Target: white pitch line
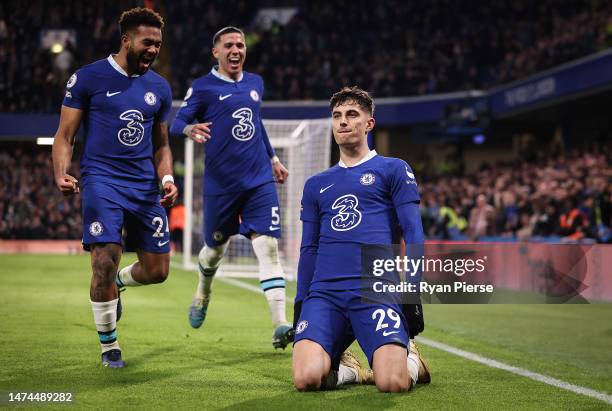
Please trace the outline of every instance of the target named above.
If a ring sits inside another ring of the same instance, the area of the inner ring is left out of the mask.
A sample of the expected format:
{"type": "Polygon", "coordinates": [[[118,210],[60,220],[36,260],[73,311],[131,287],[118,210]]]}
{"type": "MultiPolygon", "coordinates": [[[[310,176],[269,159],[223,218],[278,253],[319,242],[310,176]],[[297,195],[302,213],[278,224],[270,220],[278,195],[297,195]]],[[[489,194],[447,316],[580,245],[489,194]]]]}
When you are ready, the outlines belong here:
{"type": "MultiPolygon", "coordinates": [[[[606,403],[612,404],[612,395],[584,387],[576,385],[522,368],[513,366],[470,352],[424,337],[416,337],[416,340],[421,344],[447,352],[455,355],[490,367],[499,369],[556,387],[563,389],[582,395],[597,399],[606,403]]],[[[257,293],[264,293],[260,288],[233,278],[222,277],[218,280],[257,293]]]]}
{"type": "Polygon", "coordinates": [[[608,394],[584,387],[576,385],[551,377],[522,368],[509,365],[471,352],[465,351],[443,343],[423,337],[416,337],[416,340],[420,343],[455,355],[490,367],[499,369],[538,381],[555,387],[560,388],[579,394],[597,399],[612,405],[612,395],[608,394]]]}
{"type": "Polygon", "coordinates": [[[253,292],[263,294],[263,290],[261,288],[244,282],[233,278],[224,277],[220,277],[219,280],[226,283],[245,289],[253,292]]]}

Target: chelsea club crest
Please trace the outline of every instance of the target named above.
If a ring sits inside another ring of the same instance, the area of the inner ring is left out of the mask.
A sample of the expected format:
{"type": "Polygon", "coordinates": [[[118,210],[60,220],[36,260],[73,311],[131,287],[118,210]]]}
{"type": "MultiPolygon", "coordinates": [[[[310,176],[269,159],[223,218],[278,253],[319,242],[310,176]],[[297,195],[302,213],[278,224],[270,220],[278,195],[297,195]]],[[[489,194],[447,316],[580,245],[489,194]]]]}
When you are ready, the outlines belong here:
{"type": "Polygon", "coordinates": [[[144,99],[147,104],[152,106],[156,104],[157,99],[154,93],[150,92],[147,92],[144,97],[144,99]]]}
{"type": "Polygon", "coordinates": [[[373,184],[375,180],[375,178],[374,174],[370,173],[365,173],[361,175],[360,179],[360,183],[363,185],[367,186],[373,184]]]}

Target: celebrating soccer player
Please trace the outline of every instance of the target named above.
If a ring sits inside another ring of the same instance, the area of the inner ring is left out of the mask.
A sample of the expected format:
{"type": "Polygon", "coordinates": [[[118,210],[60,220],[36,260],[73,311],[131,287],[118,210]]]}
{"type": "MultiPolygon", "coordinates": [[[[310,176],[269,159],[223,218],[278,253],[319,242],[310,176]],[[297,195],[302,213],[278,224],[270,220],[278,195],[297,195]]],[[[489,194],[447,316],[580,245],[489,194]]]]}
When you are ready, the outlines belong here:
{"type": "Polygon", "coordinates": [[[261,76],[243,71],[247,48],[243,31],[234,27],[226,27],[214,34],[212,54],[218,63],[209,73],[195,80],[187,93],[171,129],[172,134],[183,134],[197,142],[205,143],[204,206],[204,245],[199,254],[199,282],[189,312],[189,321],[192,327],[199,328],[204,322],[211,296],[211,283],[229,243],[230,236],[240,233],[251,239],[253,248],[259,263],[259,279],[271,312],[274,329],[272,343],[275,348],[284,348],[293,340],[293,327],[286,321],[285,306],[285,283],[283,271],[279,261],[277,240],[281,234],[279,203],[274,182],[283,183],[289,174],[275,154],[262,122],[260,111],[264,88],[261,76]]]}
{"type": "Polygon", "coordinates": [[[133,8],[120,16],[121,46],[118,53],[83,67],[69,78],[53,147],[54,176],[57,186],[65,196],[82,192],[83,238],[84,249],[91,251],[92,277],[90,291],[92,310],[102,349],[102,365],[112,368],[121,368],[125,366],[117,339],[116,324],[122,314],[118,287],[161,283],[167,278],[169,269],[169,233],[167,217],[164,207],[172,206],[178,194],[172,175],[172,157],[168,142],[168,130],[166,118],[172,103],[171,90],[168,81],[149,69],[159,53],[162,42],[163,19],[154,11],[144,8],[133,8]],[[84,147],[81,159],[81,182],[68,174],[76,133],[82,121],[85,127],[84,147]],[[118,266],[122,253],[122,228],[127,230],[127,243],[137,249],[138,261],[118,271],[118,266]],[[163,198],[159,195],[158,177],[163,187],[163,198]]]}
{"type": "Polygon", "coordinates": [[[408,164],[399,159],[383,157],[368,148],[367,135],[374,127],[374,104],[367,92],[354,87],[343,89],[333,95],[330,102],[333,134],[340,151],[340,164],[310,178],[305,184],[302,201],[303,234],[298,272],[298,288],[296,301],[301,302],[301,310],[295,333],[295,344],[293,354],[293,376],[295,387],[299,390],[331,389],[343,384],[360,381],[361,377],[356,371],[362,367],[339,366],[343,351],[356,339],[363,349],[373,370],[374,382],[379,390],[385,392],[407,391],[417,382],[430,382],[429,370],[422,360],[414,343],[409,340],[409,330],[401,305],[393,302],[366,303],[362,300],[361,279],[362,274],[361,247],[368,244],[392,244],[394,233],[399,223],[406,245],[422,244],[424,239],[419,210],[419,197],[414,176],[408,164]]]}

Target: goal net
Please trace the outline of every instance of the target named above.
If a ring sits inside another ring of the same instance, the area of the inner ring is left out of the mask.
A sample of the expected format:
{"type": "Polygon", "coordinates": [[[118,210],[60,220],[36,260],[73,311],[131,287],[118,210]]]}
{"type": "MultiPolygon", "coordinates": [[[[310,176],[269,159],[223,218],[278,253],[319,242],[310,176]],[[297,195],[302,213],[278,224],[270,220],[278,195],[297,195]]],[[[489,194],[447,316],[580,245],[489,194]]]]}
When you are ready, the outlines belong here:
{"type": "MultiPolygon", "coordinates": [[[[282,237],[279,241],[279,255],[287,278],[294,278],[297,268],[301,238],[300,205],[304,184],[307,178],[328,168],[330,164],[331,146],[331,121],[327,119],[309,119],[307,120],[264,120],[264,124],[272,145],[281,161],[289,171],[288,181],[281,185],[276,183],[281,211],[282,237]]],[[[204,243],[203,236],[204,223],[203,218],[202,178],[204,171],[204,147],[185,138],[185,183],[184,192],[186,215],[183,245],[183,267],[192,270],[197,262],[198,252],[204,243]]],[[[231,236],[229,247],[219,270],[220,275],[247,277],[257,277],[258,264],[249,240],[240,235],[231,236]]]]}

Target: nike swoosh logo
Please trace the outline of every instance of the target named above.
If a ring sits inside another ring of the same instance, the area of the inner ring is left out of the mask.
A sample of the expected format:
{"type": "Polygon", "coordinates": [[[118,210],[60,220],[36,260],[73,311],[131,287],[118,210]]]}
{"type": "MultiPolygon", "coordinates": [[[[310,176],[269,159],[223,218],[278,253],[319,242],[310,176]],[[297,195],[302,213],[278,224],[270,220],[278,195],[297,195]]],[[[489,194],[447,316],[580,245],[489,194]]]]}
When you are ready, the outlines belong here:
{"type": "Polygon", "coordinates": [[[332,187],[332,186],[336,183],[332,184],[324,188],[322,188],[320,189],[320,193],[322,193],[326,191],[328,189],[332,187]]]}
{"type": "Polygon", "coordinates": [[[273,231],[280,230],[280,227],[269,226],[269,231],[273,231]]]}
{"type": "Polygon", "coordinates": [[[227,95],[223,95],[225,96],[219,95],[219,100],[222,101],[230,97],[233,94],[229,94],[227,95]]]}
{"type": "Polygon", "coordinates": [[[167,241],[161,242],[160,240],[157,245],[159,246],[157,247],[161,247],[170,242],[169,241],[168,239],[167,241]]]}
{"type": "Polygon", "coordinates": [[[399,331],[383,331],[383,336],[385,336],[385,337],[390,335],[399,333],[399,331]]]}
{"type": "Polygon", "coordinates": [[[111,97],[120,93],[122,92],[120,91],[116,92],[112,92],[112,93],[109,91],[107,91],[106,94],[107,97],[111,97]]]}

